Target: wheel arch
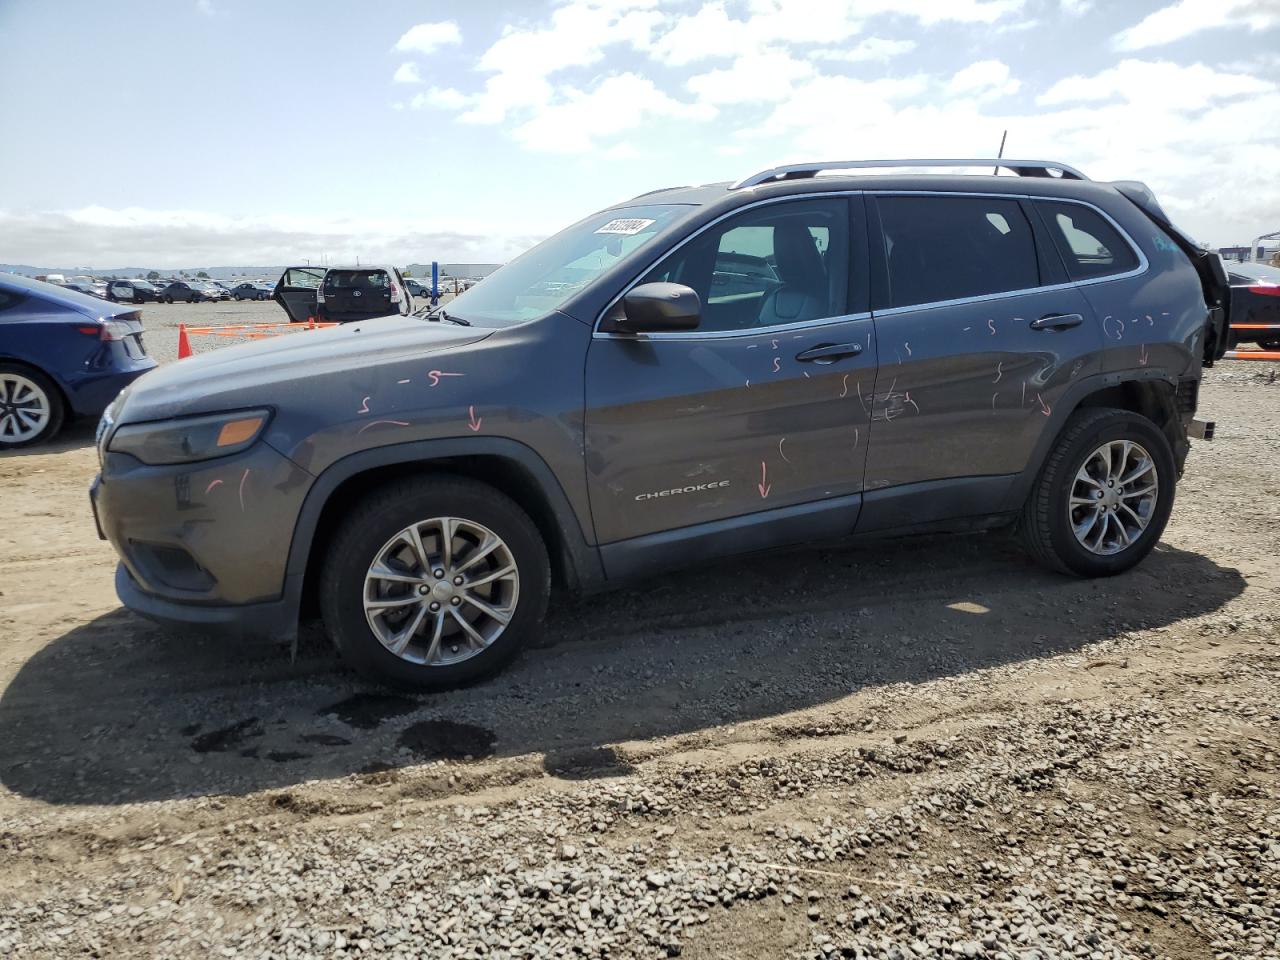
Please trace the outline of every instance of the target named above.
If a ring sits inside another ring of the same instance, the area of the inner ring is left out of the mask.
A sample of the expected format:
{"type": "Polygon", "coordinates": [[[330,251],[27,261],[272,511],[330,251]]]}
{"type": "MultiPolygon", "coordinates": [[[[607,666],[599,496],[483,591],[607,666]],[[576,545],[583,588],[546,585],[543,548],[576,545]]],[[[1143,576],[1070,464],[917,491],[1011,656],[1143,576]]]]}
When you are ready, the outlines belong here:
{"type": "Polygon", "coordinates": [[[347,508],[376,487],[405,478],[442,474],[474,479],[502,491],[529,515],[546,544],[552,567],[553,584],[580,591],[604,580],[597,549],[589,544],[562,488],[551,469],[531,449],[514,441],[491,438],[462,439],[394,445],[357,453],[335,463],[318,477],[303,505],[294,534],[286,574],[297,581],[300,612],[311,612],[315,606],[315,590],[322,558],[347,508]]]}
{"type": "Polygon", "coordinates": [[[1174,452],[1179,476],[1189,448],[1185,427],[1179,411],[1177,383],[1162,371],[1122,371],[1083,379],[1058,402],[1052,412],[1049,427],[1040,435],[1027,466],[1011,486],[1005,506],[1009,510],[1018,510],[1025,501],[1068,420],[1079,409],[1105,407],[1131,411],[1149,419],[1166,435],[1174,452]]]}

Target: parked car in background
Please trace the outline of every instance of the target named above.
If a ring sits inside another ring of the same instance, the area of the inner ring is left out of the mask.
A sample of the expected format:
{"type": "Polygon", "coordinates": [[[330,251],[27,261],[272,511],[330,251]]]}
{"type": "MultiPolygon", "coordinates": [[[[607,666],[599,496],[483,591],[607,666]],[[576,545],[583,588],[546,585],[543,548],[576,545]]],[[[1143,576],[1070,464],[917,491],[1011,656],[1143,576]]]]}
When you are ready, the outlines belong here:
{"type": "Polygon", "coordinates": [[[166,303],[183,302],[193,303],[211,299],[205,292],[203,281],[195,281],[177,280],[171,282],[161,290],[161,300],[166,303]]]}
{"type": "Polygon", "coordinates": [[[412,296],[422,298],[430,298],[431,294],[430,285],[414,278],[405,278],[404,281],[406,289],[412,296]]]}
{"type": "Polygon", "coordinates": [[[94,283],[77,280],[70,280],[61,285],[65,289],[70,289],[80,293],[93,296],[94,283]]]}
{"type": "Polygon", "coordinates": [[[125,302],[138,304],[148,302],[159,302],[161,291],[149,281],[137,279],[119,279],[107,282],[106,287],[107,299],[113,302],[125,302]]]}
{"type": "Polygon", "coordinates": [[[236,301],[247,300],[257,300],[261,301],[270,299],[274,288],[270,285],[259,282],[243,282],[231,288],[231,295],[236,301]]]}
{"type": "Polygon", "coordinates": [[[205,280],[203,289],[208,299],[213,300],[231,300],[231,294],[229,286],[220,282],[211,280],[205,280]]]}
{"type": "Polygon", "coordinates": [[[53,285],[18,276],[0,275],[0,449],[23,446],[51,439],[69,417],[98,416],[125,386],[157,365],[146,353],[141,336],[143,327],[138,311],[126,306],[114,306],[64,286],[53,285]]]}
{"type": "Polygon", "coordinates": [[[407,315],[411,308],[411,299],[399,270],[392,266],[366,267],[292,267],[287,269],[272,296],[285,310],[292,322],[304,322],[311,317],[327,322],[349,322],[386,316],[407,315]]]}
{"type": "Polygon", "coordinates": [[[1275,325],[1280,325],[1280,267],[1258,262],[1228,262],[1226,266],[1231,285],[1231,303],[1232,343],[1255,343],[1265,350],[1280,350],[1280,329],[1274,329],[1275,325]],[[1258,327],[1272,326],[1273,329],[1240,329],[1240,325],[1258,327]]]}
{"type": "Polygon", "coordinates": [[[104,300],[108,299],[107,294],[107,282],[99,281],[92,284],[91,295],[104,300]]]}

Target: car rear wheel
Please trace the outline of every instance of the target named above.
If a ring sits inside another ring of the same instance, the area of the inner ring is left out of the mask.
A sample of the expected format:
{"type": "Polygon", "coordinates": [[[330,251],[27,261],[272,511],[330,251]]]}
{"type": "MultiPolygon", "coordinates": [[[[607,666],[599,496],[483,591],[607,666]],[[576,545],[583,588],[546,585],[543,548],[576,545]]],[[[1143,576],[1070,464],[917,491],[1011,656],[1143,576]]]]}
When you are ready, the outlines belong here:
{"type": "Polygon", "coordinates": [[[428,690],[456,686],[490,674],[511,659],[538,629],[547,609],[550,579],[547,551],[535,524],[514,502],[491,486],[457,477],[437,477],[389,484],[367,497],[345,520],[328,548],[320,584],[321,608],[327,630],[346,661],[362,673],[402,686],[428,690]]]}
{"type": "Polygon", "coordinates": [[[25,446],[51,439],[61,427],[66,411],[59,390],[46,376],[32,369],[16,365],[0,364],[0,449],[25,446]]]}
{"type": "Polygon", "coordinates": [[[1156,546],[1172,510],[1177,467],[1168,439],[1156,425],[1141,415],[1119,409],[1089,408],[1073,413],[1049,456],[1024,507],[1019,526],[1024,545],[1035,559],[1060,572],[1089,577],[1115,575],[1135,566],[1156,546]]]}

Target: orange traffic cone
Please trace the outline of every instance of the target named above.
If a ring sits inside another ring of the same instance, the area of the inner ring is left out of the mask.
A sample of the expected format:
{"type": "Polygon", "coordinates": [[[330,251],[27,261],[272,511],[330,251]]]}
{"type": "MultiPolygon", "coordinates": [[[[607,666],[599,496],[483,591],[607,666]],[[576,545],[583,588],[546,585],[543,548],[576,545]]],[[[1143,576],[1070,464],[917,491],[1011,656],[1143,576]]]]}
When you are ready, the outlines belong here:
{"type": "Polygon", "coordinates": [[[308,329],[315,330],[315,321],[314,317],[310,316],[307,318],[308,329]]]}
{"type": "Polygon", "coordinates": [[[192,356],[192,352],[188,336],[185,325],[180,323],[178,337],[178,360],[192,356]]]}

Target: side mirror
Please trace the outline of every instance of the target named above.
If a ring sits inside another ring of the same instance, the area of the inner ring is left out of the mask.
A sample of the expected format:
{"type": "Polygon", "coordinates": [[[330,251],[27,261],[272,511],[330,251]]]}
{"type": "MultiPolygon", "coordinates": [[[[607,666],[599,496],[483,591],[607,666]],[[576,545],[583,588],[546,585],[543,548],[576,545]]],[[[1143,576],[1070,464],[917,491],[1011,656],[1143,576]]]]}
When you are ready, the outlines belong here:
{"type": "Polygon", "coordinates": [[[640,285],[632,289],[601,324],[602,332],[644,333],[693,330],[699,326],[701,306],[699,295],[692,289],[679,283],[653,282],[640,285]]]}

